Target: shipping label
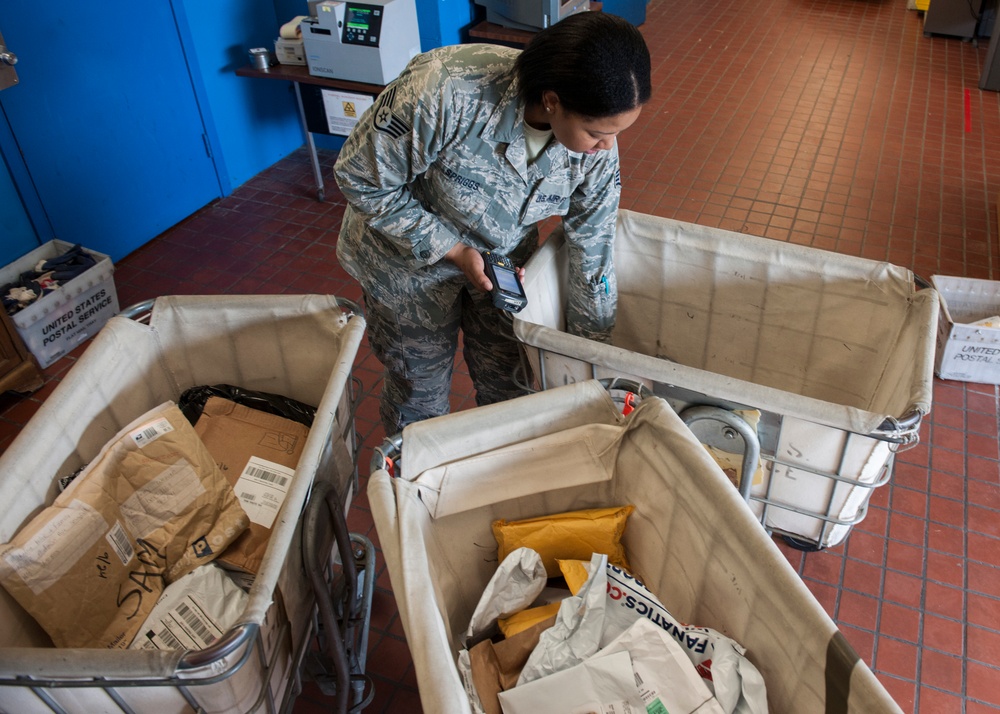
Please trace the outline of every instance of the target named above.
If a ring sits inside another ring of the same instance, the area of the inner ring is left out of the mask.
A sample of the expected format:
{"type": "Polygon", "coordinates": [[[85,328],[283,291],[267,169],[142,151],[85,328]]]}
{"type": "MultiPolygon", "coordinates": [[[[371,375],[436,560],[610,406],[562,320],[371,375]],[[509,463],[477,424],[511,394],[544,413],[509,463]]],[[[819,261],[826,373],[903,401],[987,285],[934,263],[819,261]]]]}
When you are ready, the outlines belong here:
{"type": "Polygon", "coordinates": [[[129,433],[129,436],[138,448],[142,448],[165,434],[172,432],[174,428],[166,418],[160,418],[129,433]]]}
{"type": "Polygon", "coordinates": [[[210,616],[198,597],[188,594],[168,611],[158,622],[145,632],[140,634],[143,649],[170,650],[184,649],[189,650],[201,650],[209,646],[223,634],[222,630],[210,616]]]}
{"type": "Polygon", "coordinates": [[[234,487],[234,491],[239,499],[251,522],[270,529],[285,498],[294,473],[294,469],[254,456],[249,461],[234,487]]]}

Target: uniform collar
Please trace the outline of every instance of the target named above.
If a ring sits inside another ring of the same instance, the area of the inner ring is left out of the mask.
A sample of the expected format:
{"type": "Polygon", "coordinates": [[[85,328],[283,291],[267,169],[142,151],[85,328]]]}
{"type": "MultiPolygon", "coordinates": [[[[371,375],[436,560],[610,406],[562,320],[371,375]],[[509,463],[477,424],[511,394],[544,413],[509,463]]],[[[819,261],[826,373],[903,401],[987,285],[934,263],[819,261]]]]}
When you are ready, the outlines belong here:
{"type": "MultiPolygon", "coordinates": [[[[524,181],[528,182],[527,148],[523,129],[524,115],[524,105],[519,95],[519,84],[515,76],[512,79],[490,118],[486,122],[482,132],[483,138],[493,142],[505,144],[504,155],[510,165],[524,181]]],[[[551,142],[535,160],[535,167],[544,173],[549,173],[552,166],[555,151],[562,150],[564,154],[568,153],[565,149],[551,142]]]]}
{"type": "Polygon", "coordinates": [[[523,133],[520,127],[523,121],[524,107],[519,95],[519,83],[511,69],[511,80],[483,129],[482,136],[487,139],[492,141],[511,144],[519,138],[523,141],[523,133]]]}

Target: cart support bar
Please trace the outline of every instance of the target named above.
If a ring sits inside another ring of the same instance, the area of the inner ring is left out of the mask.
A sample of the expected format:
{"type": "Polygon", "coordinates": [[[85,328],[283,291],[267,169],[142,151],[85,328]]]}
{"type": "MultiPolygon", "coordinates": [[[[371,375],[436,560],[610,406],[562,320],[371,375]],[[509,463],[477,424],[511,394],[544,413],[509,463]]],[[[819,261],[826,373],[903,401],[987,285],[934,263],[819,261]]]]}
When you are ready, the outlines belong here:
{"type": "Polygon", "coordinates": [[[689,407],[678,414],[687,426],[696,422],[706,420],[717,421],[732,429],[741,436],[744,444],[744,449],[741,475],[738,488],[741,496],[748,503],[750,499],[750,493],[760,454],[760,445],[756,432],[746,421],[736,414],[728,410],[711,406],[700,405],[689,407]]]}

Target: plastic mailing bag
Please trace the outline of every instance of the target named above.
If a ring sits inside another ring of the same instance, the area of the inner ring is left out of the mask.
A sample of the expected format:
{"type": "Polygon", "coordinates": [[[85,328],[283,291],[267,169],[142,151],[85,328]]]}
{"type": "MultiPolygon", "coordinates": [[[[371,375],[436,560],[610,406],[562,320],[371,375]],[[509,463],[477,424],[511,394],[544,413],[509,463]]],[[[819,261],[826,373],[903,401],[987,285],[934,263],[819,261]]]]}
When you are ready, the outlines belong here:
{"type": "Polygon", "coordinates": [[[765,680],[769,709],[774,714],[813,712],[873,713],[901,712],[867,666],[861,662],[703,447],[664,400],[650,396],[625,418],[601,384],[592,380],[411,425],[403,431],[396,479],[379,469],[369,479],[368,495],[407,640],[412,652],[424,711],[440,714],[472,711],[455,664],[472,614],[498,565],[491,525],[497,519],[517,520],[573,510],[637,504],[622,540],[634,571],[677,619],[715,629],[740,643],[765,680]]]}
{"type": "Polygon", "coordinates": [[[80,713],[131,711],[161,714],[266,711],[295,691],[295,668],[313,625],[314,592],[303,571],[301,514],[315,483],[333,483],[348,502],[353,481],[353,407],[350,387],[351,369],[366,326],[363,318],[332,296],[309,295],[165,297],[156,299],[147,324],[123,317],[112,318],[0,459],[0,543],[7,540],[57,494],[56,478],[72,473],[95,457],[108,439],[142,413],[194,386],[224,384],[286,396],[318,408],[296,469],[296,476],[273,526],[269,545],[237,624],[206,651],[56,649],[34,620],[3,591],[0,597],[0,709],[18,713],[62,711],[80,713]]]}
{"type": "MultiPolygon", "coordinates": [[[[750,493],[750,505],[767,528],[826,547],[837,545],[864,516],[872,490],[888,481],[895,452],[917,442],[921,418],[931,407],[938,297],[933,289],[918,289],[911,271],[891,264],[628,211],[620,211],[615,236],[615,261],[619,296],[617,322],[609,345],[565,333],[567,250],[559,232],[550,237],[526,266],[527,307],[514,318],[514,333],[524,345],[535,377],[543,389],[585,379],[619,377],[639,380],[669,402],[688,424],[687,407],[706,407],[730,412],[756,410],[763,412],[755,434],[764,466],[761,482],[750,493]]],[[[741,443],[707,419],[691,426],[701,441],[731,451],[741,443]]]]}

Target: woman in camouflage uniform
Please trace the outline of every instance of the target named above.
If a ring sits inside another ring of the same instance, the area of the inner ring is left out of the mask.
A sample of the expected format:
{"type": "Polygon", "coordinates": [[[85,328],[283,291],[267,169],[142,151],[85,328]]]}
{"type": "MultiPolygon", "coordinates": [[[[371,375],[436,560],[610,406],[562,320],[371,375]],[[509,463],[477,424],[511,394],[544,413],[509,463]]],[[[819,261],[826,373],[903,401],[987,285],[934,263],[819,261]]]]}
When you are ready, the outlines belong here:
{"type": "Polygon", "coordinates": [[[362,286],[372,348],[386,369],[379,411],[388,436],[411,422],[448,413],[453,364],[461,330],[464,356],[481,406],[524,394],[512,377],[519,358],[509,315],[492,305],[481,250],[491,250],[522,266],[538,245],[538,221],[559,214],[571,257],[566,331],[591,339],[609,340],[618,300],[611,247],[621,188],[616,135],[633,124],[650,95],[650,57],[640,31],[620,18],[596,11],[571,15],[536,35],[524,51],[478,43],[440,48],[416,56],[362,117],[341,151],[334,172],[348,203],[336,251],[343,266],[362,286]]]}

